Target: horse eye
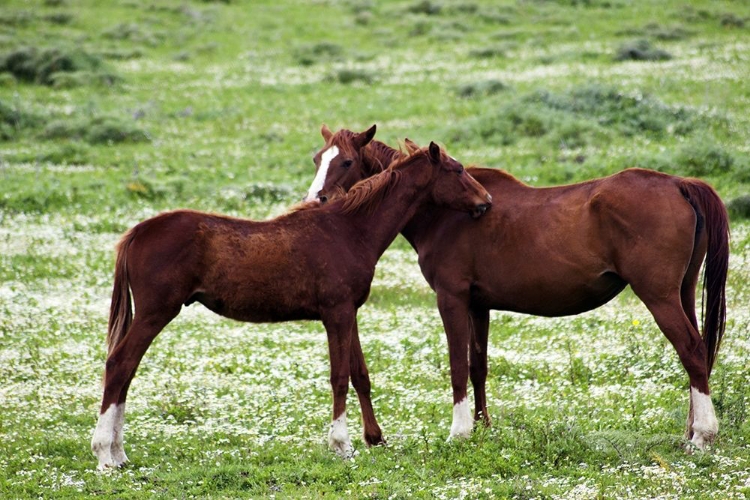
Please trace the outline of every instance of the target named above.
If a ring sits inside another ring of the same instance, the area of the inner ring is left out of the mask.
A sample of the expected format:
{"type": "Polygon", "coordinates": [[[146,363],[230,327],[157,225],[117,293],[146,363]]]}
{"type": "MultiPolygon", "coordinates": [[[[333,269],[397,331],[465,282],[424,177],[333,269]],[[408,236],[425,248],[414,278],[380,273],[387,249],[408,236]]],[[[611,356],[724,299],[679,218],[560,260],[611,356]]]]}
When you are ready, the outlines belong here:
{"type": "Polygon", "coordinates": [[[349,159],[350,160],[345,160],[342,164],[342,165],[344,168],[348,168],[352,166],[353,161],[349,159]]]}

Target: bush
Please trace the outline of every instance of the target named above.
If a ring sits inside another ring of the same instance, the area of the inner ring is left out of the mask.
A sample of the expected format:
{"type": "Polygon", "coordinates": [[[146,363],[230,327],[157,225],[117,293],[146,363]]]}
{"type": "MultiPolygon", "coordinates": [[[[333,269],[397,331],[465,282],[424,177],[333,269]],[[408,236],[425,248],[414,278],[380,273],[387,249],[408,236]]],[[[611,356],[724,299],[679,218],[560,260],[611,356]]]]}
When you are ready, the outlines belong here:
{"type": "Polygon", "coordinates": [[[486,80],[483,81],[465,84],[459,87],[456,92],[461,97],[467,98],[492,95],[503,91],[508,88],[506,84],[498,80],[486,80]]]}
{"type": "Polygon", "coordinates": [[[743,195],[733,199],[727,204],[727,208],[729,213],[732,218],[750,219],[750,195],[743,195]]]}
{"type": "Polygon", "coordinates": [[[436,15],[440,13],[442,9],[442,5],[432,2],[428,0],[424,0],[413,4],[407,8],[408,12],[417,14],[436,15]]]}
{"type": "Polygon", "coordinates": [[[32,47],[20,47],[0,57],[0,72],[9,72],[19,80],[27,82],[51,86],[55,84],[56,75],[60,73],[67,73],[86,72],[100,76],[103,83],[111,83],[117,80],[115,76],[105,72],[101,59],[93,55],[78,49],[52,48],[40,49],[32,47]]]}
{"type": "Polygon", "coordinates": [[[367,84],[371,84],[375,79],[373,74],[368,71],[360,69],[341,69],[328,76],[330,80],[337,81],[343,84],[350,84],[360,82],[367,84]]]}
{"type": "MultiPolygon", "coordinates": [[[[614,88],[595,85],[590,85],[559,93],[541,90],[504,102],[496,107],[490,107],[482,114],[452,126],[448,132],[452,140],[462,143],[470,143],[475,140],[492,142],[505,145],[514,143],[519,137],[546,138],[551,144],[565,148],[581,147],[614,135],[622,136],[675,134],[684,135],[698,127],[700,123],[694,114],[682,108],[673,108],[647,95],[626,95],[614,88]]],[[[463,95],[473,95],[474,87],[468,87],[463,95]]]]}
{"type": "Polygon", "coordinates": [[[42,136],[48,139],[61,139],[84,140],[92,144],[134,143],[151,141],[149,135],[144,131],[117,118],[111,117],[97,117],[90,120],[77,120],[73,119],[57,120],[51,122],[46,126],[42,136]]]}
{"type": "Polygon", "coordinates": [[[43,119],[37,115],[22,109],[18,106],[12,106],[0,100],[0,140],[5,141],[15,138],[19,130],[31,128],[35,127],[43,123],[43,119]]]}
{"type": "Polygon", "coordinates": [[[299,47],[295,50],[294,56],[298,63],[304,66],[308,66],[325,61],[338,61],[343,60],[343,51],[342,47],[336,44],[328,42],[321,42],[311,45],[307,45],[299,47]]]}
{"type": "Polygon", "coordinates": [[[724,174],[730,172],[734,164],[734,156],[716,144],[699,141],[687,144],[680,149],[675,157],[675,161],[683,175],[698,176],[711,176],[724,174]]]}
{"type": "Polygon", "coordinates": [[[648,40],[643,39],[623,44],[617,51],[614,58],[617,61],[624,61],[628,60],[639,61],[657,61],[668,60],[672,58],[671,54],[663,50],[652,47],[648,40]]]}

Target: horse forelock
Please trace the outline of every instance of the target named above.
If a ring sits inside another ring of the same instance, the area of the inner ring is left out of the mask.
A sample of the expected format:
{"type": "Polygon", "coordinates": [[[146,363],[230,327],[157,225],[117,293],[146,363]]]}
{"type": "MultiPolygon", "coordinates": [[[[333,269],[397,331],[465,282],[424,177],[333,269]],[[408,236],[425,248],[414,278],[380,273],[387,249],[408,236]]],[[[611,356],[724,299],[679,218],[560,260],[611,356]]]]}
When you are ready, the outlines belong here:
{"type": "Polygon", "coordinates": [[[358,153],[354,146],[354,138],[357,134],[356,133],[346,129],[341,129],[332,136],[330,142],[327,146],[330,147],[336,145],[339,149],[340,153],[346,156],[353,157],[358,153]]]}

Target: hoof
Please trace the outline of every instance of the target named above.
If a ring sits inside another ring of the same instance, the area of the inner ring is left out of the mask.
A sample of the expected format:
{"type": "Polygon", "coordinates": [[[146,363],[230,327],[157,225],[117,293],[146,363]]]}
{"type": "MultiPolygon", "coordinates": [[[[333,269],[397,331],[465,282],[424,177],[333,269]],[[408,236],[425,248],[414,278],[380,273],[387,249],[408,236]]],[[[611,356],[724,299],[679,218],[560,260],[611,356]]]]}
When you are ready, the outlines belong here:
{"type": "Polygon", "coordinates": [[[371,435],[363,434],[363,438],[365,442],[368,447],[374,446],[387,445],[387,443],[383,437],[381,432],[377,432],[376,434],[371,435]]]}
{"type": "Polygon", "coordinates": [[[337,441],[329,440],[329,448],[335,452],[338,456],[344,459],[348,459],[353,457],[355,453],[353,446],[352,448],[351,442],[345,441],[337,441]]]}

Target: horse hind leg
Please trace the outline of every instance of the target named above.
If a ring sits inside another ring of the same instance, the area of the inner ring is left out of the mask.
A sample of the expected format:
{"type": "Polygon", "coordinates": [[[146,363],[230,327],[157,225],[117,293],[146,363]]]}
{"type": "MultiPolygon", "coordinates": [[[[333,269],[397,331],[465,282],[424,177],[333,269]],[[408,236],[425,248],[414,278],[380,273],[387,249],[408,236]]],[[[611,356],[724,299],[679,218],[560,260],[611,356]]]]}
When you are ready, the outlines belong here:
{"type": "Polygon", "coordinates": [[[659,327],[675,348],[682,364],[688,374],[690,382],[690,407],[686,436],[698,449],[704,449],[706,445],[711,444],[718,432],[718,423],[711,400],[708,382],[708,374],[706,350],[704,342],[693,323],[692,318],[683,310],[682,301],[677,293],[669,295],[666,299],[654,301],[644,301],[654,317],[659,327]]]}
{"type": "Polygon", "coordinates": [[[108,357],[105,370],[104,390],[98,422],[92,437],[91,449],[98,459],[98,470],[122,466],[128,460],[123,447],[124,432],[125,403],[128,389],[140,361],[153,340],[158,334],[179,312],[179,307],[171,309],[166,308],[156,313],[136,316],[127,334],[108,357]]]}
{"type": "MultiPolygon", "coordinates": [[[[702,261],[705,254],[705,245],[696,244],[691,260],[681,286],[680,293],[681,302],[684,313],[689,320],[695,331],[700,331],[696,313],[696,290],[699,279],[702,261]]],[[[685,431],[685,438],[689,440],[693,437],[693,428],[695,417],[695,409],[693,392],[691,389],[689,400],[689,408],[685,431]]],[[[700,399],[700,394],[695,397],[700,399]]]]}

